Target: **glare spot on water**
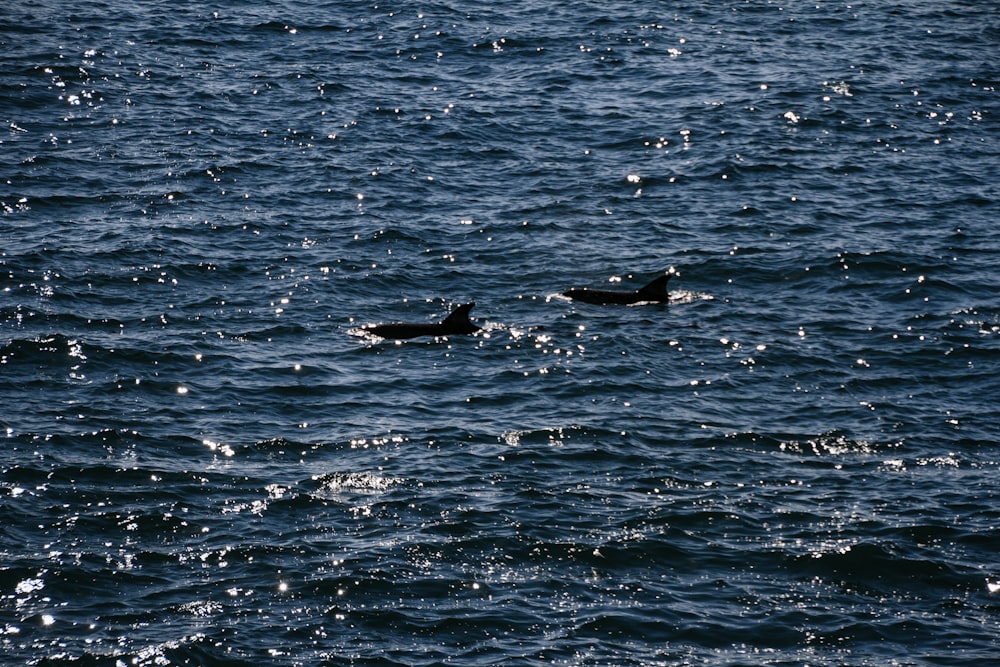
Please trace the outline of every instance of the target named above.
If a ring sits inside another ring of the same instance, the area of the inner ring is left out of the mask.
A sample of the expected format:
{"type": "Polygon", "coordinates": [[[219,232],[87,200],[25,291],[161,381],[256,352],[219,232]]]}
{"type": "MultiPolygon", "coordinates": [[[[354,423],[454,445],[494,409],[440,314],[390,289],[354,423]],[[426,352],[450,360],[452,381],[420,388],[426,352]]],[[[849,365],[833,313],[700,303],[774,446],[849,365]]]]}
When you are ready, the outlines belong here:
{"type": "Polygon", "coordinates": [[[40,576],[35,578],[26,579],[18,583],[15,588],[15,592],[22,594],[29,593],[40,590],[44,588],[44,583],[40,576]]]}
{"type": "Polygon", "coordinates": [[[235,452],[229,445],[218,443],[208,439],[203,440],[203,445],[204,445],[214,452],[218,452],[228,457],[234,456],[235,452]]]}

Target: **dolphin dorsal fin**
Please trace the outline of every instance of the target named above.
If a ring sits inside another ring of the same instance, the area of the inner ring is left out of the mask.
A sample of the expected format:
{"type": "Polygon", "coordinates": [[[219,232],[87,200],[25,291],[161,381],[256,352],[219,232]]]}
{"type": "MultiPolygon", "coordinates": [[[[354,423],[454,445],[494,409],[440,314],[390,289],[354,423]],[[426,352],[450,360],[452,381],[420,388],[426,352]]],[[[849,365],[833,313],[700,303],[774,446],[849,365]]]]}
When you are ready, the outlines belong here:
{"type": "Polygon", "coordinates": [[[672,268],[664,274],[659,276],[640,289],[638,293],[659,299],[663,299],[667,294],[666,288],[669,281],[675,274],[672,268]]]}
{"type": "Polygon", "coordinates": [[[457,306],[442,322],[440,326],[442,335],[457,334],[472,334],[481,328],[469,320],[469,313],[476,303],[472,302],[457,306]]]}
{"type": "Polygon", "coordinates": [[[474,302],[460,305],[455,308],[442,322],[442,325],[451,326],[470,323],[469,314],[475,304],[474,302]]]}

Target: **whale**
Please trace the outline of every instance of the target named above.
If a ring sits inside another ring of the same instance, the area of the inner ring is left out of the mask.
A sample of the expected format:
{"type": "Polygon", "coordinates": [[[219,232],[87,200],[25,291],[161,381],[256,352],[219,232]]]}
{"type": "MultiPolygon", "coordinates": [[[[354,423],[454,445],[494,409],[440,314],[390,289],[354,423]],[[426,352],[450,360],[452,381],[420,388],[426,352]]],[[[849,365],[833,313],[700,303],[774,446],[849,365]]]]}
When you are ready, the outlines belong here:
{"type": "Polygon", "coordinates": [[[592,304],[605,305],[613,304],[626,305],[641,303],[666,303],[670,298],[666,288],[669,280],[678,273],[672,267],[639,289],[631,291],[620,291],[584,288],[575,288],[564,291],[562,295],[574,300],[592,304]]]}
{"type": "Polygon", "coordinates": [[[449,315],[439,323],[388,323],[362,326],[360,330],[370,335],[385,339],[400,340],[426,336],[440,337],[454,335],[468,335],[482,329],[470,321],[469,314],[475,303],[471,302],[456,306],[449,315]]]}

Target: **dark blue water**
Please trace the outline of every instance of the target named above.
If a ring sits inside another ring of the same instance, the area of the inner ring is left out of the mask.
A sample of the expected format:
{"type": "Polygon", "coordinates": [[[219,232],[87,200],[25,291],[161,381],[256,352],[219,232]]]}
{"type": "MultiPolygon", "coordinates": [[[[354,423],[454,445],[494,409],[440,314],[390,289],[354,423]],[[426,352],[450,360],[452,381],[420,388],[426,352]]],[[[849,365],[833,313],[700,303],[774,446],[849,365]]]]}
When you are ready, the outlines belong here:
{"type": "Polygon", "coordinates": [[[0,654],[7,665],[985,665],[1000,657],[1000,203],[1000,16],[990,2],[424,2],[78,3],[39,1],[0,10],[0,654]],[[358,325],[391,321],[435,322],[468,300],[481,333],[398,343],[354,336],[358,325]],[[637,288],[672,266],[671,304],[597,307],[559,297],[569,287],[637,288]]]}

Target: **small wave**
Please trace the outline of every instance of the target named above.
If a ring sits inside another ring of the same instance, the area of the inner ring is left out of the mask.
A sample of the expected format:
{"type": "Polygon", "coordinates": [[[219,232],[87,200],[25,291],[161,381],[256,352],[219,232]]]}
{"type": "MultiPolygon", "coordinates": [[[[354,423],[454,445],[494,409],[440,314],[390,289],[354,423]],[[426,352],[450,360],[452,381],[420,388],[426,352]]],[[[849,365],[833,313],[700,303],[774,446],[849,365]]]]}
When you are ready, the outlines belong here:
{"type": "Polygon", "coordinates": [[[314,493],[328,497],[335,496],[345,493],[381,493],[396,485],[403,483],[402,479],[369,472],[352,472],[348,473],[328,473],[320,475],[316,475],[311,478],[313,482],[319,484],[314,493]]]}
{"type": "Polygon", "coordinates": [[[61,334],[50,335],[28,339],[15,339],[0,348],[0,363],[22,362],[28,364],[35,364],[41,362],[50,362],[55,359],[61,359],[68,363],[71,356],[81,360],[86,360],[81,343],[77,340],[61,334]]]}
{"type": "Polygon", "coordinates": [[[604,439],[613,438],[620,441],[623,434],[615,431],[578,425],[546,427],[520,430],[516,429],[504,431],[498,439],[509,447],[521,447],[537,445],[558,446],[566,444],[571,441],[576,441],[590,443],[604,439]]]}
{"type": "Polygon", "coordinates": [[[892,441],[881,443],[854,439],[842,433],[831,432],[810,438],[781,440],[777,446],[782,452],[798,454],[809,454],[819,457],[853,455],[859,454],[866,455],[877,455],[903,446],[903,441],[892,441]]]}

